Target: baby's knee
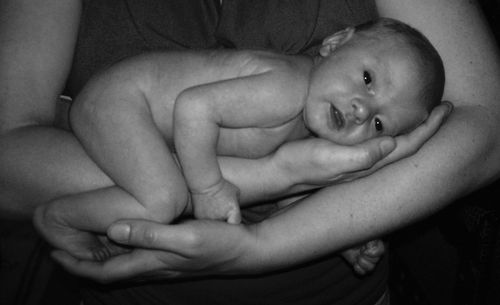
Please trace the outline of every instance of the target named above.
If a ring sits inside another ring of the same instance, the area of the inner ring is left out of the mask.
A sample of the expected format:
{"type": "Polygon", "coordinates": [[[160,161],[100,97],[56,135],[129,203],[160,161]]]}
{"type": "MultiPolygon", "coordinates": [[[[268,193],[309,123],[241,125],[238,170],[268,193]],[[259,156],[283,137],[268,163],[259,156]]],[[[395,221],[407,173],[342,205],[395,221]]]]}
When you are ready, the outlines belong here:
{"type": "Polygon", "coordinates": [[[144,205],[147,211],[147,218],[151,220],[157,221],[163,223],[170,223],[181,215],[185,214],[188,209],[189,203],[189,194],[187,189],[178,189],[174,190],[165,190],[160,193],[156,194],[154,200],[150,201],[148,204],[144,205]]]}

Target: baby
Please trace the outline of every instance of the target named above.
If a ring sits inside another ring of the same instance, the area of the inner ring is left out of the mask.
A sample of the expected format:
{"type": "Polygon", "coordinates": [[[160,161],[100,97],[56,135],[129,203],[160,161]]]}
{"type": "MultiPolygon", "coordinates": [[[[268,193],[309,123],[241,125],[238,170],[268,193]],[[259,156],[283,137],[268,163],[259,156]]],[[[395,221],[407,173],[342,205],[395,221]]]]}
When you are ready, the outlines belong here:
{"type": "Polygon", "coordinates": [[[66,242],[71,236],[68,228],[103,233],[112,222],[125,218],[143,218],[163,222],[172,222],[189,208],[196,218],[220,219],[237,225],[241,220],[237,187],[223,178],[217,159],[217,155],[257,158],[270,154],[285,142],[316,136],[347,146],[381,135],[395,136],[412,130],[426,119],[434,106],[440,103],[444,85],[444,68],[438,53],[424,36],[409,26],[393,19],[379,19],[374,22],[343,30],[325,39],[318,57],[292,56],[257,50],[229,50],[166,52],[145,54],[119,62],[91,80],[74,102],[70,115],[72,129],[90,156],[118,186],[62,198],[38,209],[35,218],[37,227],[53,245],[83,259],[92,259],[66,242]]]}

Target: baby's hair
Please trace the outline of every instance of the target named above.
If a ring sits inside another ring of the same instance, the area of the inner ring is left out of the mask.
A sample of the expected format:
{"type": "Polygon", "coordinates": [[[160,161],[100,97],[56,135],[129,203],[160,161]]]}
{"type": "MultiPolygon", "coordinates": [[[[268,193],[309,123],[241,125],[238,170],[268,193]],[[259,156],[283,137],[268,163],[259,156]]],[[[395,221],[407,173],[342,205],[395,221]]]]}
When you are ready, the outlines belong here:
{"type": "Polygon", "coordinates": [[[388,18],[380,18],[354,27],[357,33],[372,33],[381,34],[396,35],[405,45],[409,47],[418,63],[420,79],[423,83],[424,88],[422,97],[422,100],[429,111],[440,103],[443,95],[445,80],[445,74],[443,62],[438,52],[426,37],[422,33],[410,26],[397,20],[388,18]]]}

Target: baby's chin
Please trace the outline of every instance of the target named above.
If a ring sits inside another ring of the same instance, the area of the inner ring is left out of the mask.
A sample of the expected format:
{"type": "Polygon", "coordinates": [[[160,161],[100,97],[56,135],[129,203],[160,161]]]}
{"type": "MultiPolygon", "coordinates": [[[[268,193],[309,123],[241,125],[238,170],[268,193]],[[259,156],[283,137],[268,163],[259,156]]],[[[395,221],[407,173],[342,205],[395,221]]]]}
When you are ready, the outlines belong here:
{"type": "Polygon", "coordinates": [[[368,139],[362,138],[364,139],[340,139],[332,140],[332,142],[333,142],[340,145],[349,146],[355,145],[363,142],[367,140],[368,139]]]}
{"type": "Polygon", "coordinates": [[[351,137],[341,134],[343,133],[332,131],[327,132],[329,133],[325,133],[321,134],[321,133],[316,134],[316,136],[330,141],[336,144],[340,145],[349,146],[358,144],[367,140],[369,138],[365,137],[351,137]]]}
{"type": "Polygon", "coordinates": [[[304,123],[307,129],[316,137],[328,140],[336,144],[348,146],[354,145],[365,141],[370,138],[367,136],[363,136],[359,134],[346,134],[348,130],[344,129],[336,130],[328,128],[315,122],[319,122],[315,120],[307,121],[309,120],[304,120],[304,123]]]}

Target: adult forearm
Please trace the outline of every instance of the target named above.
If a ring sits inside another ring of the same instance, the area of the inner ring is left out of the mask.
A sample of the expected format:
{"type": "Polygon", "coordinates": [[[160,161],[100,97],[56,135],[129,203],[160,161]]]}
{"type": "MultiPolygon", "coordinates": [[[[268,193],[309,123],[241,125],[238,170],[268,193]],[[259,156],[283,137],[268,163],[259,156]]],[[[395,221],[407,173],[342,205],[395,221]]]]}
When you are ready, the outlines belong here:
{"type": "Polygon", "coordinates": [[[59,196],[108,186],[112,184],[110,180],[87,156],[78,142],[71,133],[51,127],[32,126],[15,129],[5,134],[0,137],[0,194],[0,217],[30,218],[35,207],[59,196]]]}
{"type": "Polygon", "coordinates": [[[282,175],[283,171],[278,168],[271,155],[257,159],[251,159],[227,157],[219,157],[219,162],[221,170],[225,179],[236,185],[240,191],[240,206],[246,206],[263,202],[263,201],[275,199],[286,195],[293,190],[292,180],[282,175]]]}

